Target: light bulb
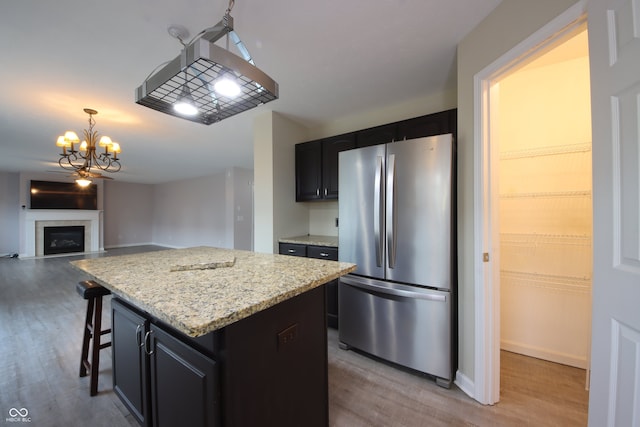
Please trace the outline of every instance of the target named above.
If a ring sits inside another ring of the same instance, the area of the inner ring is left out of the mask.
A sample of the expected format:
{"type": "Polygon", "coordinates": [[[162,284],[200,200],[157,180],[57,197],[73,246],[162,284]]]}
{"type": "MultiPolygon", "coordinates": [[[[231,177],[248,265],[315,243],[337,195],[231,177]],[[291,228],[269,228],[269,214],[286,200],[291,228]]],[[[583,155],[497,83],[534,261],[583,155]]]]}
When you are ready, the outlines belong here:
{"type": "Polygon", "coordinates": [[[197,108],[192,104],[188,102],[182,101],[180,101],[173,105],[174,110],[180,114],[188,116],[196,115],[198,112],[197,108]]]}
{"type": "Polygon", "coordinates": [[[178,97],[176,102],[173,106],[174,111],[180,114],[188,116],[192,116],[197,114],[198,110],[195,105],[188,86],[184,84],[181,91],[180,96],[178,97]]]}
{"type": "Polygon", "coordinates": [[[74,181],[81,187],[86,187],[90,185],[92,182],[93,181],[83,178],[81,178],[74,181]]]}
{"type": "Polygon", "coordinates": [[[230,98],[235,98],[241,93],[241,89],[236,80],[227,74],[217,80],[214,86],[214,91],[220,95],[230,98]]]}

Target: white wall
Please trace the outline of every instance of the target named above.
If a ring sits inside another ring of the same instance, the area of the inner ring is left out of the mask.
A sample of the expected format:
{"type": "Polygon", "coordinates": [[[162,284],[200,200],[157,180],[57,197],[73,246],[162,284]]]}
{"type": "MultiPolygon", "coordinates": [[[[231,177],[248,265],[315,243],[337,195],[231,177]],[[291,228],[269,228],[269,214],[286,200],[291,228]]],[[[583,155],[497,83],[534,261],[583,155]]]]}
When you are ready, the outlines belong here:
{"type": "Polygon", "coordinates": [[[19,228],[20,199],[19,194],[19,173],[0,172],[0,256],[9,254],[18,253],[20,248],[20,241],[18,232],[19,228]]]}
{"type": "Polygon", "coordinates": [[[152,222],[154,214],[153,207],[154,185],[140,184],[115,181],[107,181],[104,185],[104,248],[148,244],[153,243],[152,228],[152,222]]]}
{"type": "Polygon", "coordinates": [[[226,173],[226,222],[229,226],[226,227],[226,240],[236,249],[253,250],[253,170],[238,168],[229,168],[226,173]]]}
{"type": "Polygon", "coordinates": [[[172,247],[184,247],[206,245],[227,248],[232,248],[233,243],[228,241],[226,233],[226,181],[225,172],[215,175],[154,185],[153,208],[153,240],[155,244],[172,247]]]}
{"type": "Polygon", "coordinates": [[[338,236],[338,227],[335,226],[335,219],[338,218],[338,201],[329,201],[325,202],[312,202],[306,203],[309,210],[309,230],[308,234],[315,235],[334,236],[338,236]]]}
{"type": "Polygon", "coordinates": [[[474,243],[474,182],[476,174],[474,160],[474,76],[571,6],[577,2],[573,0],[502,0],[504,1],[458,44],[458,234],[459,292],[459,371],[472,382],[476,375],[474,364],[475,353],[474,266],[474,258],[482,255],[473,253],[474,243]]]}
{"type": "Polygon", "coordinates": [[[269,111],[257,117],[254,122],[254,177],[255,227],[254,250],[258,252],[277,253],[278,247],[278,238],[307,234],[309,227],[308,211],[304,204],[295,202],[295,144],[308,139],[307,129],[277,113],[269,111]]]}

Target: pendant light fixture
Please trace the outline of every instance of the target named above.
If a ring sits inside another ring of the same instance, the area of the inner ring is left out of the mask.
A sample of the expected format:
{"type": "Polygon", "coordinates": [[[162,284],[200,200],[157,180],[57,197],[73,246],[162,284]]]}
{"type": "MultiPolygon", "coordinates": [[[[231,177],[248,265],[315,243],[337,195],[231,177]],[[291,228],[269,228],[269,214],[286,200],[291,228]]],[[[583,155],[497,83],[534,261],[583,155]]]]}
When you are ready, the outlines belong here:
{"type": "Polygon", "coordinates": [[[208,125],[277,99],[279,92],[277,83],[265,73],[256,67],[247,49],[233,30],[233,19],[230,14],[235,1],[231,0],[222,20],[215,25],[202,31],[188,44],[183,43],[183,50],[178,56],[151,74],[135,91],[136,103],[167,114],[208,125]],[[241,57],[229,52],[229,37],[242,56],[241,57]],[[226,35],[226,49],[215,44],[219,40],[226,35]]]}

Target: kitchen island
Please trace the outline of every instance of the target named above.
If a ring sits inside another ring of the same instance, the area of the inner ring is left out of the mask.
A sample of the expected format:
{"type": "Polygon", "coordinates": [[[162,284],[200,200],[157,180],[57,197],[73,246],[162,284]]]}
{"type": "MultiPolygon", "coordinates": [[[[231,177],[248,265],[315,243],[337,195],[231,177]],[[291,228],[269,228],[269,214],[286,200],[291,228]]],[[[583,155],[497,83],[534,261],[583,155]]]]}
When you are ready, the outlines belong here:
{"type": "Polygon", "coordinates": [[[326,426],[328,422],[326,323],[325,299],[322,285],[355,269],[353,264],[207,247],[199,247],[75,261],[71,265],[89,274],[94,280],[112,291],[112,326],[114,390],[141,425],[214,425],[237,426],[264,425],[311,425],[326,426]]]}

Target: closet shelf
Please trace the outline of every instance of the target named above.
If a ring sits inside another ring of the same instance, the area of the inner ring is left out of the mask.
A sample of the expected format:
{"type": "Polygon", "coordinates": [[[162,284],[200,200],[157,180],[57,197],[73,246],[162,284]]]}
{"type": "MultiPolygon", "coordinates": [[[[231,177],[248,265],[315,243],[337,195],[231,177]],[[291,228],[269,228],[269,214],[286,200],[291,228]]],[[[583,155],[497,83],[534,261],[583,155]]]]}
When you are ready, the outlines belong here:
{"type": "Polygon", "coordinates": [[[529,272],[506,270],[501,270],[501,283],[529,287],[533,287],[556,291],[578,293],[590,293],[592,280],[590,276],[584,276],[552,275],[529,272]]]}
{"type": "Polygon", "coordinates": [[[499,197],[502,199],[534,198],[570,198],[591,197],[591,190],[580,190],[578,191],[570,191],[548,192],[535,192],[523,193],[501,194],[499,197]]]}
{"type": "Polygon", "coordinates": [[[500,240],[501,244],[510,245],[519,245],[523,246],[536,245],[563,245],[591,247],[592,240],[590,235],[582,234],[560,234],[538,233],[500,233],[500,240]]]}
{"type": "Polygon", "coordinates": [[[591,152],[591,142],[575,144],[570,144],[559,146],[552,146],[528,149],[524,150],[507,151],[499,154],[500,160],[506,160],[528,158],[534,158],[544,156],[569,154],[591,152]]]}

